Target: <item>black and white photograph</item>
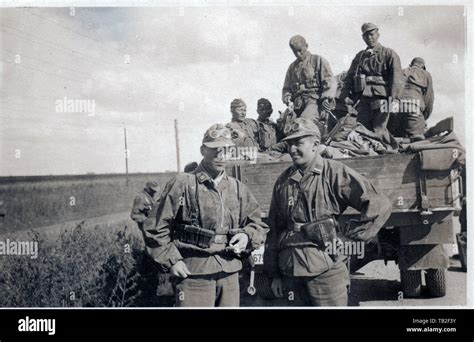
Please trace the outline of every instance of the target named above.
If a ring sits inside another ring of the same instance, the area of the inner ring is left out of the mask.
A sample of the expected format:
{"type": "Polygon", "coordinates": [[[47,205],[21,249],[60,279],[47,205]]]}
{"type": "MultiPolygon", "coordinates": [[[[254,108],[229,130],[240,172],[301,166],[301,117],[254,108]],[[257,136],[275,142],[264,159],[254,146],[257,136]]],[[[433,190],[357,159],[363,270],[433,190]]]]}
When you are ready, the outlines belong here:
{"type": "MultiPolygon", "coordinates": [[[[0,309],[43,308],[113,308],[117,311],[144,308],[172,311],[195,308],[274,309],[343,308],[352,310],[374,308],[427,308],[466,309],[472,305],[470,274],[467,270],[467,166],[472,114],[472,5],[468,2],[413,2],[203,1],[96,2],[85,1],[45,2],[1,1],[0,16],[0,309]]],[[[30,315],[17,324],[19,333],[44,329],[54,336],[54,323],[36,321],[30,315]]],[[[425,322],[421,319],[406,327],[438,329],[453,329],[449,322],[425,322]]]]}

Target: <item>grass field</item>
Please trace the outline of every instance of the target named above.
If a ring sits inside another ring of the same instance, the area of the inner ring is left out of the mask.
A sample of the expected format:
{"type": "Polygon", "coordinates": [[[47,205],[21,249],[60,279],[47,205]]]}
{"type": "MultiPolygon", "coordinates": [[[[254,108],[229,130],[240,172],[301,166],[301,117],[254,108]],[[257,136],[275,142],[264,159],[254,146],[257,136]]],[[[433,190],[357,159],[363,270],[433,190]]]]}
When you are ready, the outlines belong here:
{"type": "Polygon", "coordinates": [[[0,177],[0,184],[0,226],[0,235],[21,230],[62,223],[69,221],[106,215],[130,210],[135,196],[143,187],[147,180],[155,180],[163,187],[174,173],[157,173],[155,174],[135,174],[129,175],[129,181],[127,186],[125,174],[111,175],[46,176],[20,177],[0,177]]]}

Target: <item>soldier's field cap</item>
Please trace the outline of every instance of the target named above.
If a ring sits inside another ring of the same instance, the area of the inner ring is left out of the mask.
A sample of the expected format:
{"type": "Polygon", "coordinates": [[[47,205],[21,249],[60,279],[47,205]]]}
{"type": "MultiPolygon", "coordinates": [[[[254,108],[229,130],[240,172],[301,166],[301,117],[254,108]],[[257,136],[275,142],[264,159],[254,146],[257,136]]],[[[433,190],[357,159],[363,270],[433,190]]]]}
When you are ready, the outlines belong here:
{"type": "Polygon", "coordinates": [[[155,181],[148,181],[145,186],[146,186],[146,188],[153,190],[156,192],[158,192],[160,188],[159,189],[159,184],[155,181]]]}
{"type": "Polygon", "coordinates": [[[364,23],[361,28],[362,32],[362,36],[363,35],[368,32],[377,29],[378,31],[378,27],[375,24],[371,23],[364,23]]]}
{"type": "Polygon", "coordinates": [[[296,48],[307,45],[307,43],[304,37],[300,35],[294,35],[296,36],[291,37],[289,43],[290,47],[296,48]]]}
{"type": "Polygon", "coordinates": [[[238,98],[236,99],[234,99],[231,103],[230,108],[231,106],[231,111],[233,108],[237,108],[241,107],[246,106],[245,102],[242,99],[238,98]]]}
{"type": "Polygon", "coordinates": [[[311,120],[303,118],[297,118],[291,126],[288,135],[281,141],[285,141],[298,138],[309,136],[315,136],[320,142],[321,135],[318,126],[311,120]]]}
{"type": "Polygon", "coordinates": [[[207,147],[212,148],[224,147],[229,146],[235,146],[231,138],[231,134],[230,130],[221,124],[214,124],[205,132],[202,144],[207,147]]]}
{"type": "Polygon", "coordinates": [[[423,58],[419,57],[416,57],[412,60],[410,65],[419,64],[423,66],[425,66],[425,62],[423,58]]]}

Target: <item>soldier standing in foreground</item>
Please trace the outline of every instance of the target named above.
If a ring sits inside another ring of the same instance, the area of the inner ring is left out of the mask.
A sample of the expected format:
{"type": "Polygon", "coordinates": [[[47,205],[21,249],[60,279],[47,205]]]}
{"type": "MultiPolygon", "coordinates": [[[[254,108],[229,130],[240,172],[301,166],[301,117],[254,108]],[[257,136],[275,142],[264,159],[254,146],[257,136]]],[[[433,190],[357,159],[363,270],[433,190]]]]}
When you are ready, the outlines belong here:
{"type": "Polygon", "coordinates": [[[367,45],[366,49],[359,52],[353,60],[347,74],[341,94],[342,98],[346,99],[346,103],[352,105],[354,102],[359,101],[357,109],[358,113],[358,121],[367,128],[373,131],[388,144],[390,139],[387,129],[387,123],[389,119],[390,107],[390,103],[399,99],[402,83],[403,83],[400,59],[397,53],[393,50],[383,46],[378,42],[380,34],[377,26],[372,23],[366,23],[362,25],[362,36],[364,41],[367,45]]]}
{"type": "Polygon", "coordinates": [[[288,67],[282,91],[282,100],[288,106],[292,101],[294,104],[294,112],[300,117],[313,120],[317,123],[320,119],[320,115],[323,109],[330,109],[332,108],[336,90],[335,80],[329,64],[322,56],[311,54],[308,50],[308,45],[304,37],[297,35],[290,39],[289,45],[297,59],[288,67]]]}
{"type": "Polygon", "coordinates": [[[225,150],[234,145],[229,130],[222,125],[216,123],[207,130],[202,141],[201,152],[203,159],[197,168],[191,173],[178,173],[165,187],[157,213],[156,226],[146,229],[147,250],[154,260],[163,267],[169,270],[172,276],[176,277],[176,306],[186,307],[239,306],[240,298],[238,272],[242,269],[241,252],[258,248],[265,241],[267,226],[260,219],[261,210],[255,198],[244,184],[225,173],[226,157],[225,150]]]}
{"type": "Polygon", "coordinates": [[[349,283],[349,272],[341,257],[327,250],[329,244],[358,242],[363,243],[373,240],[376,235],[390,215],[391,205],[388,198],[376,190],[368,180],[339,161],[324,159],[317,152],[320,139],[319,130],[311,120],[297,118],[291,132],[284,140],[288,142],[293,164],[280,175],[274,186],[268,221],[270,229],[265,247],[264,262],[264,269],[272,280],[271,288],[276,297],[286,296],[285,290],[292,291],[294,297],[289,299],[289,305],[306,306],[346,306],[348,302],[347,287],[349,283]],[[343,229],[338,229],[335,222],[348,206],[352,207],[360,211],[360,220],[351,220],[349,225],[343,229]]]}

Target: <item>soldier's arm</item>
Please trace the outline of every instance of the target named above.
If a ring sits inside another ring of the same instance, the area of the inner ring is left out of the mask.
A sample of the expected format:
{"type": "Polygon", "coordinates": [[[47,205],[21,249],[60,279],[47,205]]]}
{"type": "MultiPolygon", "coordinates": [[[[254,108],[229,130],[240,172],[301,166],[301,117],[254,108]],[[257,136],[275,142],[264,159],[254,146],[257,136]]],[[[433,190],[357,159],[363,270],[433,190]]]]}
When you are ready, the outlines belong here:
{"type": "Polygon", "coordinates": [[[423,113],[425,120],[429,118],[432,112],[433,108],[434,100],[434,96],[433,83],[431,75],[428,71],[427,73],[428,79],[428,87],[426,93],[424,97],[425,107],[424,113],[423,113]]]}
{"type": "Polygon", "coordinates": [[[339,198],[342,210],[346,204],[356,209],[360,212],[360,220],[351,220],[345,230],[344,235],[350,239],[362,241],[368,241],[372,240],[383,226],[391,214],[391,204],[389,199],[383,194],[377,190],[371,182],[357,172],[344,165],[336,172],[335,188],[338,189],[336,194],[339,198]]]}
{"type": "Polygon", "coordinates": [[[143,198],[139,194],[134,200],[133,206],[131,211],[131,215],[130,216],[133,221],[140,223],[144,222],[147,218],[147,217],[144,212],[146,205],[145,207],[145,202],[143,198]]]}
{"type": "Polygon", "coordinates": [[[401,63],[398,54],[394,51],[390,49],[387,53],[387,65],[389,72],[388,78],[389,91],[389,95],[394,99],[399,99],[402,94],[404,83],[403,71],[401,67],[401,63]]]}
{"type": "Polygon", "coordinates": [[[360,57],[360,53],[358,53],[353,59],[351,63],[350,67],[343,82],[341,89],[341,93],[340,97],[343,101],[346,97],[350,97],[353,83],[353,79],[355,75],[357,67],[358,67],[358,61],[360,57]]]}
{"type": "Polygon", "coordinates": [[[250,245],[252,250],[255,250],[265,243],[268,227],[261,219],[261,211],[260,206],[251,192],[246,185],[240,182],[238,185],[240,188],[240,197],[241,215],[239,225],[242,230],[249,238],[250,245]]]}
{"type": "Polygon", "coordinates": [[[173,229],[172,224],[177,214],[180,205],[183,201],[182,197],[184,193],[184,186],[185,178],[179,174],[168,182],[164,190],[159,204],[157,210],[155,225],[148,225],[144,227],[145,235],[145,243],[147,251],[154,260],[162,267],[169,270],[176,262],[183,259],[179,251],[171,239],[171,234],[173,229]]]}
{"type": "Polygon", "coordinates": [[[285,104],[285,97],[289,95],[291,95],[291,79],[292,65],[294,64],[291,64],[288,69],[285,77],[283,89],[282,87],[282,100],[285,104]]]}
{"type": "Polygon", "coordinates": [[[278,237],[283,228],[284,220],[283,216],[279,209],[277,195],[277,183],[273,190],[272,198],[269,213],[268,220],[269,230],[266,241],[265,245],[264,258],[264,270],[267,275],[272,278],[280,278],[281,276],[279,269],[278,262],[278,237]]]}
{"type": "Polygon", "coordinates": [[[335,98],[337,88],[337,84],[329,63],[327,60],[320,56],[321,60],[321,66],[319,72],[320,81],[321,87],[321,98],[324,99],[326,98],[331,99],[335,98]]]}

